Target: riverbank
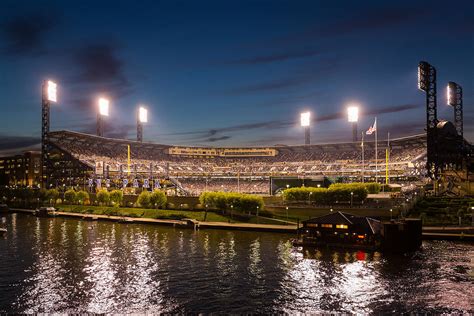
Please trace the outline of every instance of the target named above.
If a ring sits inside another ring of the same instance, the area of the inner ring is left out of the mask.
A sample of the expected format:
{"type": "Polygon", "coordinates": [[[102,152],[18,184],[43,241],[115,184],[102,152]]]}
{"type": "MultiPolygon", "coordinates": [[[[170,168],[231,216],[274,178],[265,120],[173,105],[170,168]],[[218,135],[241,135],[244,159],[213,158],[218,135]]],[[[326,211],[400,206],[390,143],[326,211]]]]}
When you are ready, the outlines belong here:
{"type": "MultiPolygon", "coordinates": [[[[149,224],[170,226],[184,228],[197,229],[214,229],[233,230],[250,231],[273,232],[296,234],[297,225],[282,225],[258,223],[249,223],[205,221],[201,221],[189,218],[185,219],[164,219],[142,218],[119,215],[87,214],[81,213],[56,211],[53,216],[76,218],[87,220],[101,220],[118,222],[123,223],[130,223],[149,224]]],[[[423,226],[422,238],[426,240],[451,240],[474,241],[474,227],[435,227],[423,226]]],[[[16,212],[33,214],[35,210],[21,209],[11,209],[12,212],[16,212]]]]}
{"type": "MultiPolygon", "coordinates": [[[[118,222],[123,223],[130,223],[149,224],[170,226],[183,228],[200,229],[217,229],[232,230],[253,231],[272,232],[296,234],[296,225],[277,225],[271,224],[227,222],[205,221],[199,221],[195,219],[183,219],[179,220],[171,219],[164,219],[142,218],[117,215],[111,215],[89,214],[70,212],[57,211],[51,216],[58,217],[62,217],[79,218],[85,220],[101,220],[118,222]]],[[[33,214],[35,210],[19,209],[11,209],[12,212],[18,212],[22,213],[33,214]]]]}

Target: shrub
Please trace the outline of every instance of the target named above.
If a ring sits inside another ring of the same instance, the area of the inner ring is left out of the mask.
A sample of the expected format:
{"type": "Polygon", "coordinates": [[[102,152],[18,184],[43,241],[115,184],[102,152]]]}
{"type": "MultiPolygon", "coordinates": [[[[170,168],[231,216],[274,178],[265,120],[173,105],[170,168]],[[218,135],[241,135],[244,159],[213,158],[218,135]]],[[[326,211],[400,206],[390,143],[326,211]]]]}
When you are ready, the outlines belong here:
{"type": "Polygon", "coordinates": [[[329,189],[323,188],[306,187],[294,188],[290,188],[283,191],[283,199],[286,201],[295,201],[323,205],[327,205],[336,202],[351,202],[351,192],[353,202],[363,202],[367,197],[368,192],[366,188],[366,184],[360,183],[350,183],[348,184],[338,183],[330,185],[329,189]]]}
{"type": "Polygon", "coordinates": [[[89,199],[89,195],[88,192],[84,191],[80,191],[76,193],[76,198],[78,202],[79,203],[84,205],[85,204],[86,204],[89,199]]]}
{"type": "Polygon", "coordinates": [[[99,204],[103,205],[107,205],[110,201],[110,194],[106,189],[102,189],[97,193],[96,197],[99,204]]]}
{"type": "Polygon", "coordinates": [[[214,192],[203,192],[200,196],[200,202],[206,209],[206,205],[211,208],[216,208],[223,211],[228,210],[232,207],[234,211],[246,212],[250,212],[255,213],[258,207],[261,211],[264,207],[263,198],[259,196],[244,194],[236,193],[214,192]]]}
{"type": "Polygon", "coordinates": [[[154,190],[150,195],[150,204],[152,207],[153,208],[164,208],[167,202],[167,198],[164,192],[160,190],[154,190]]]}
{"type": "Polygon", "coordinates": [[[121,190],[113,190],[110,194],[110,201],[112,202],[114,206],[120,206],[123,200],[123,191],[121,190]]]}
{"type": "Polygon", "coordinates": [[[142,207],[147,208],[150,206],[150,193],[147,191],[142,191],[138,197],[137,203],[142,207]]]}
{"type": "Polygon", "coordinates": [[[77,194],[74,190],[70,189],[64,193],[64,198],[67,203],[72,204],[76,203],[77,199],[77,194]]]}

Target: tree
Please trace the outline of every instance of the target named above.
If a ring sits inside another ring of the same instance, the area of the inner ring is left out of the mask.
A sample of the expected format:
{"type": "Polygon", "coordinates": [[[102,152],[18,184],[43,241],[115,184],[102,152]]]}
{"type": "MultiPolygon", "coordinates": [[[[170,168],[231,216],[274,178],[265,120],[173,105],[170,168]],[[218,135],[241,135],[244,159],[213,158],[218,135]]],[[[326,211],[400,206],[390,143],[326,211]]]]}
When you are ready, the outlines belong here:
{"type": "Polygon", "coordinates": [[[150,195],[150,205],[154,208],[164,208],[167,202],[167,198],[164,192],[160,190],[154,190],[150,195]]]}
{"type": "Polygon", "coordinates": [[[139,196],[137,201],[140,206],[146,208],[148,208],[150,205],[150,193],[147,191],[143,191],[139,196]]]}
{"type": "Polygon", "coordinates": [[[77,195],[75,191],[71,189],[68,189],[64,194],[64,198],[67,203],[72,204],[76,203],[77,199],[77,195]]]}
{"type": "Polygon", "coordinates": [[[120,206],[123,200],[123,191],[121,190],[113,190],[110,194],[110,200],[114,206],[120,206]]]}
{"type": "Polygon", "coordinates": [[[97,201],[102,205],[107,205],[110,201],[110,193],[105,189],[101,189],[97,194],[97,201]]]}
{"type": "Polygon", "coordinates": [[[59,197],[59,191],[56,189],[49,189],[46,194],[47,200],[54,205],[59,197]]]}
{"type": "Polygon", "coordinates": [[[89,196],[88,192],[84,191],[80,191],[76,193],[76,198],[79,203],[83,205],[85,204],[88,199],[89,201],[89,196]]]}

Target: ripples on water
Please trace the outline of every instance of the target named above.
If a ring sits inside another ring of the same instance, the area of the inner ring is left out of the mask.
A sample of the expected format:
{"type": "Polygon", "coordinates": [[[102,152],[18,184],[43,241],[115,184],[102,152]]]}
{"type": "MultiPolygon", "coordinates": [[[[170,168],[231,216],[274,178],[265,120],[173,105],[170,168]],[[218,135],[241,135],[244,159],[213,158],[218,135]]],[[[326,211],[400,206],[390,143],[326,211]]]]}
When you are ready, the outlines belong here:
{"type": "Polygon", "coordinates": [[[425,242],[422,250],[409,256],[388,256],[377,253],[325,250],[302,251],[293,248],[289,242],[291,236],[279,234],[209,230],[195,232],[164,227],[102,222],[87,222],[69,219],[41,219],[30,216],[13,214],[7,217],[8,235],[0,239],[0,312],[89,312],[100,313],[123,312],[225,312],[239,313],[250,312],[342,312],[357,313],[420,312],[468,312],[474,310],[472,294],[474,275],[473,263],[474,249],[472,244],[445,242],[425,242]]]}

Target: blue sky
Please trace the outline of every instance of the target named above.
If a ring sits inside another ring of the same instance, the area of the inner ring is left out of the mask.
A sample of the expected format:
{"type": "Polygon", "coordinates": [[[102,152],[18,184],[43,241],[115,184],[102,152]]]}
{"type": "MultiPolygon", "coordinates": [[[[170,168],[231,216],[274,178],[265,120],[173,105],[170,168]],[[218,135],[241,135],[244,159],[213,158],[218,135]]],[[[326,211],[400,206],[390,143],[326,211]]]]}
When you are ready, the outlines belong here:
{"type": "Polygon", "coordinates": [[[465,137],[473,141],[474,55],[474,1],[458,1],[456,7],[440,1],[367,1],[48,1],[15,1],[3,0],[0,7],[0,151],[6,153],[36,146],[40,139],[41,81],[51,78],[59,83],[59,103],[52,108],[52,128],[94,133],[98,95],[111,98],[111,115],[107,120],[105,136],[135,139],[135,112],[138,104],[148,105],[150,123],[145,126],[145,140],[165,144],[220,146],[299,144],[305,139],[298,123],[301,110],[312,111],[312,139],[313,143],[351,140],[351,130],[344,113],[348,103],[355,102],[361,105],[360,129],[365,129],[378,117],[379,135],[404,136],[423,132],[425,121],[424,96],[416,87],[418,61],[426,60],[438,69],[438,119],[453,119],[453,110],[446,106],[445,85],[454,80],[464,88],[465,137]]]}

